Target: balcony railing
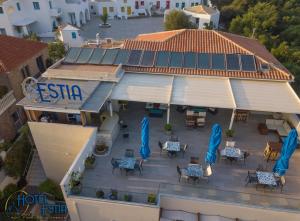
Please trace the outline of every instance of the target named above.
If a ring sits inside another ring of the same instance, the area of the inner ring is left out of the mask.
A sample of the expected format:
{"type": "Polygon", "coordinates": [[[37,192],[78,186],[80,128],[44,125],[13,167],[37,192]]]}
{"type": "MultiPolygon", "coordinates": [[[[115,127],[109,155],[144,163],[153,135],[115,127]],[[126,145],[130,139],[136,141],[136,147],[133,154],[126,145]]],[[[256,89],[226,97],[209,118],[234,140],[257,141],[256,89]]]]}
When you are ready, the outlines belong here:
{"type": "Polygon", "coordinates": [[[158,202],[158,197],[157,193],[151,193],[154,194],[156,198],[156,202],[151,204],[148,201],[148,193],[142,193],[125,191],[121,191],[116,189],[117,193],[115,199],[110,199],[111,189],[97,187],[99,188],[89,187],[88,187],[84,185],[83,186],[80,193],[75,195],[71,194],[69,195],[78,196],[79,196],[104,200],[106,200],[118,202],[135,203],[142,204],[147,204],[152,206],[156,206],[158,202]],[[98,194],[97,196],[97,191],[101,191],[103,195],[101,198],[98,194]]]}
{"type": "Polygon", "coordinates": [[[13,91],[11,91],[9,92],[0,99],[0,115],[1,115],[12,105],[16,102],[16,99],[13,93],[13,91]]]}
{"type": "Polygon", "coordinates": [[[300,213],[300,199],[293,198],[282,194],[275,194],[271,195],[255,193],[249,193],[233,191],[210,188],[206,186],[201,186],[201,188],[197,188],[188,186],[178,185],[173,184],[161,183],[159,189],[159,194],[173,195],[178,196],[194,198],[216,201],[233,204],[237,204],[242,206],[259,208],[268,209],[281,210],[295,212],[300,213]]]}

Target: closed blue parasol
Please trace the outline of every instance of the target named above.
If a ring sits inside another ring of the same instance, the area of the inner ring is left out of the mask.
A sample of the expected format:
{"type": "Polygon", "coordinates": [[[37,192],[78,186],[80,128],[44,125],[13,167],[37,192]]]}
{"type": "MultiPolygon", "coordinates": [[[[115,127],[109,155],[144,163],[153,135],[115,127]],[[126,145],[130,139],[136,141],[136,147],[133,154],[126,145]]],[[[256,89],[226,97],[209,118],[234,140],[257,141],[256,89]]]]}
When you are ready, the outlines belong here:
{"type": "Polygon", "coordinates": [[[214,124],[212,128],[212,132],[210,137],[208,149],[205,160],[206,162],[206,163],[210,164],[210,165],[215,163],[216,161],[216,152],[221,142],[222,136],[222,130],[219,124],[214,124]]]}
{"type": "Polygon", "coordinates": [[[273,172],[277,173],[281,176],[283,176],[286,172],[286,171],[289,167],[289,160],[295,150],[297,146],[298,135],[296,130],[294,129],[292,129],[284,141],[282,148],[280,157],[276,162],[273,168],[273,172]]]}
{"type": "Polygon", "coordinates": [[[141,124],[142,128],[141,135],[141,144],[142,142],[140,149],[140,153],[142,157],[144,160],[148,158],[150,156],[149,139],[149,121],[147,117],[144,117],[141,124]]]}

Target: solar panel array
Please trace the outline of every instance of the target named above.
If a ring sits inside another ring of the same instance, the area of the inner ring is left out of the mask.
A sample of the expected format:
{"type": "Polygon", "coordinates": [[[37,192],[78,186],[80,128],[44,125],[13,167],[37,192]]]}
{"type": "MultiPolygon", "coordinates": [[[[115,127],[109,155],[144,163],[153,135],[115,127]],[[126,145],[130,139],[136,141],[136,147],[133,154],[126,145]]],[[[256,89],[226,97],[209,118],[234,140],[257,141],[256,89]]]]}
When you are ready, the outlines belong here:
{"type": "Polygon", "coordinates": [[[64,60],[65,63],[88,64],[118,65],[121,64],[130,66],[151,67],[163,67],[180,68],[203,69],[216,70],[239,71],[256,71],[256,63],[253,55],[239,54],[206,53],[184,52],[155,51],[141,50],[111,49],[94,48],[70,48],[64,60]]]}

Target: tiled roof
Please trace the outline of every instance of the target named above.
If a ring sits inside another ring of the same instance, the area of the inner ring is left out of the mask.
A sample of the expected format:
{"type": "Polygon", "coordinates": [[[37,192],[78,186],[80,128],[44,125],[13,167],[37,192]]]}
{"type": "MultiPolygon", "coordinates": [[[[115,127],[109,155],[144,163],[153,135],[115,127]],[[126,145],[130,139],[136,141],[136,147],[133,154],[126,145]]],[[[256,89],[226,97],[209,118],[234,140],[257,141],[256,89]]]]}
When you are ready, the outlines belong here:
{"type": "Polygon", "coordinates": [[[10,71],[17,67],[44,49],[47,48],[47,44],[39,42],[27,40],[19,38],[8,36],[0,35],[0,72],[10,71]]]}
{"type": "Polygon", "coordinates": [[[256,40],[228,33],[208,30],[197,30],[191,29],[187,30],[186,29],[174,31],[140,35],[135,39],[129,40],[125,40],[123,47],[125,49],[130,49],[158,51],[188,52],[207,53],[220,53],[229,54],[233,53],[238,54],[254,54],[258,66],[262,63],[268,63],[271,67],[269,71],[262,73],[259,71],[255,72],[235,71],[228,71],[206,70],[182,68],[169,68],[147,67],[133,67],[125,66],[125,69],[129,71],[141,72],[164,73],[176,74],[199,75],[214,76],[240,78],[268,79],[277,80],[292,80],[293,77],[268,50],[256,40]]]}
{"type": "Polygon", "coordinates": [[[191,13],[204,14],[208,14],[206,15],[211,14],[209,15],[214,14],[217,12],[217,11],[218,10],[212,7],[208,7],[203,5],[198,5],[196,6],[190,7],[183,9],[186,11],[193,12],[191,13]]]}

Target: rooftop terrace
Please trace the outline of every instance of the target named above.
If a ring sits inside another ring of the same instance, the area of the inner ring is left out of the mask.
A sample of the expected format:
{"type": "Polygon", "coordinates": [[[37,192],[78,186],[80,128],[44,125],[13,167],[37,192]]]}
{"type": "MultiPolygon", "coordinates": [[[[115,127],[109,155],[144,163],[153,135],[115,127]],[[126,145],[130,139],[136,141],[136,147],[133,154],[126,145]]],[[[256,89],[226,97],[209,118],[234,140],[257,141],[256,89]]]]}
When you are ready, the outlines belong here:
{"type": "Polygon", "coordinates": [[[139,200],[133,200],[143,203],[145,202],[145,195],[148,193],[156,193],[180,195],[199,198],[205,198],[213,200],[219,200],[232,203],[249,204],[253,206],[278,208],[285,209],[299,210],[300,206],[300,169],[295,163],[300,160],[300,151],[296,150],[290,162],[290,167],[286,175],[286,184],[281,194],[279,189],[271,190],[260,188],[257,191],[254,185],[245,186],[245,180],[248,170],[255,170],[260,163],[269,171],[272,170],[274,162],[267,163],[264,159],[263,154],[267,141],[278,141],[278,137],[274,132],[267,135],[260,135],[257,130],[257,124],[265,121],[267,115],[251,114],[247,122],[234,122],[235,137],[236,146],[243,150],[250,152],[250,156],[244,165],[243,161],[230,164],[229,162],[221,160],[213,166],[213,174],[208,183],[203,179],[198,183],[191,182],[187,183],[183,180],[179,184],[176,170],[176,166],[187,167],[191,156],[196,156],[200,157],[200,164],[204,166],[205,164],[204,160],[208,145],[211,128],[214,123],[219,123],[223,129],[223,137],[222,142],[219,148],[223,148],[226,141],[224,132],[228,127],[231,115],[231,110],[220,109],[216,116],[208,113],[206,119],[206,124],[203,128],[195,129],[187,129],[184,124],[185,114],[177,112],[173,105],[171,109],[171,123],[173,126],[174,134],[178,136],[181,143],[188,144],[189,148],[183,158],[180,153],[176,158],[171,159],[165,154],[160,155],[160,150],[158,146],[158,141],[165,142],[168,138],[163,129],[166,119],[165,118],[150,118],[150,141],[151,155],[148,161],[144,163],[142,175],[137,172],[133,174],[121,174],[117,169],[112,175],[111,157],[119,158],[124,156],[125,149],[130,148],[135,150],[135,157],[140,158],[139,152],[140,142],[140,121],[146,114],[144,107],[146,103],[133,103],[129,102],[129,110],[120,112],[120,118],[128,125],[129,139],[124,139],[120,133],[111,150],[110,154],[106,156],[96,158],[96,168],[85,171],[83,177],[83,187],[82,196],[95,197],[95,191],[98,189],[108,190],[112,188],[117,190],[122,193],[130,192],[135,194],[139,200]]]}

